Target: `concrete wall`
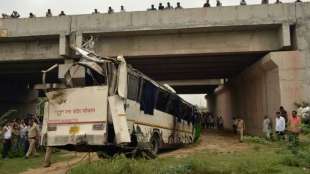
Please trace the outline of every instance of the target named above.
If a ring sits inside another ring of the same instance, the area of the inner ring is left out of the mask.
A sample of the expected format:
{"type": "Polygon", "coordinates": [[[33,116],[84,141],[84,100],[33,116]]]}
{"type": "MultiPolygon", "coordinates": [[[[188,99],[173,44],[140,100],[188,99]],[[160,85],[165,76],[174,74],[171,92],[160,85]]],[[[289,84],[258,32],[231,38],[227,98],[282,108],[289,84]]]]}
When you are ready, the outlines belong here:
{"type": "Polygon", "coordinates": [[[38,93],[38,91],[27,89],[24,85],[10,84],[3,84],[3,82],[0,86],[0,97],[1,95],[0,102],[0,107],[1,105],[0,112],[0,116],[9,110],[13,109],[18,111],[17,112],[17,116],[21,117],[26,115],[24,114],[29,113],[34,113],[36,112],[36,108],[38,93]]]}
{"type": "Polygon", "coordinates": [[[38,39],[24,40],[14,41],[0,42],[0,55],[1,61],[11,61],[24,60],[28,61],[33,60],[48,60],[58,58],[60,58],[59,51],[59,42],[58,38],[46,38],[48,39],[36,38],[38,39]]]}
{"type": "Polygon", "coordinates": [[[229,83],[217,90],[216,94],[216,114],[223,116],[228,123],[224,124],[225,128],[231,128],[232,121],[232,117],[236,117],[243,118],[246,123],[247,132],[251,134],[261,134],[262,126],[262,122],[265,115],[275,119],[275,112],[278,111],[280,106],[284,106],[290,114],[292,110],[296,109],[294,105],[295,102],[307,101],[310,91],[309,86],[305,85],[304,71],[306,70],[305,59],[299,51],[286,51],[284,52],[272,52],[231,80],[229,83]]]}

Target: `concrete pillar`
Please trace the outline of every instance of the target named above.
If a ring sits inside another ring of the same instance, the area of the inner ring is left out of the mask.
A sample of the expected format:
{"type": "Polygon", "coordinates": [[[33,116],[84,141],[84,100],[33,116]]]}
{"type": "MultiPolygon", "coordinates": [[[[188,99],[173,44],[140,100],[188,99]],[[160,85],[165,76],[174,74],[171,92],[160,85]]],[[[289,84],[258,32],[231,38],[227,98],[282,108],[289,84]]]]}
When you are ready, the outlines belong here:
{"type": "Polygon", "coordinates": [[[10,84],[1,84],[0,89],[0,97],[1,95],[0,104],[0,115],[4,114],[6,112],[11,109],[17,110],[17,117],[21,117],[28,113],[36,113],[36,111],[38,92],[39,91],[35,90],[28,89],[26,85],[10,84]]]}
{"type": "Polygon", "coordinates": [[[232,100],[232,91],[230,86],[228,85],[224,86],[222,86],[218,88],[217,88],[215,93],[216,97],[214,99],[215,108],[214,112],[218,117],[220,116],[223,118],[224,122],[224,129],[232,129],[232,117],[234,116],[233,113],[233,106],[234,102],[232,100]]]}
{"type": "Polygon", "coordinates": [[[258,135],[262,134],[262,122],[265,115],[267,115],[274,119],[276,110],[277,112],[280,106],[284,106],[290,114],[292,110],[296,109],[294,103],[296,102],[309,101],[310,89],[307,83],[307,77],[305,59],[298,51],[285,51],[281,52],[273,52],[267,55],[257,62],[246,69],[240,74],[232,79],[228,83],[215,93],[216,97],[216,114],[223,116],[226,122],[225,127],[230,129],[231,121],[231,117],[236,116],[244,119],[246,123],[247,133],[258,135]]]}
{"type": "Polygon", "coordinates": [[[215,97],[217,97],[213,94],[209,94],[205,96],[205,97],[207,101],[206,104],[207,102],[207,106],[208,112],[210,112],[214,113],[215,111],[215,105],[216,107],[215,101],[215,97]]]}

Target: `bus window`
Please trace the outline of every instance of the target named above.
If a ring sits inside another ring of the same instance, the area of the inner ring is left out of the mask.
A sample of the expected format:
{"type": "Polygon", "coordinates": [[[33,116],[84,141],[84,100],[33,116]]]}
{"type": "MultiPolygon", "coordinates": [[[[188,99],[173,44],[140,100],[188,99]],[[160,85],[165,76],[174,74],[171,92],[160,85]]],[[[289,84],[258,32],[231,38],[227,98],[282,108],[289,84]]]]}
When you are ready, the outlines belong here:
{"type": "Polygon", "coordinates": [[[145,114],[148,114],[153,115],[154,113],[155,103],[155,99],[157,95],[158,88],[153,84],[150,82],[146,80],[143,81],[143,82],[141,94],[140,106],[140,110],[143,110],[145,114]]]}
{"type": "Polygon", "coordinates": [[[177,119],[179,122],[181,119],[179,113],[180,99],[175,95],[171,95],[169,99],[169,101],[167,107],[167,112],[172,115],[178,118],[177,119]]]}
{"type": "Polygon", "coordinates": [[[136,76],[129,74],[128,75],[128,80],[127,93],[128,93],[127,95],[128,99],[133,100],[138,102],[139,91],[140,83],[140,78],[136,76]]]}
{"type": "Polygon", "coordinates": [[[157,109],[163,112],[166,112],[167,106],[169,99],[169,93],[165,92],[165,91],[160,89],[158,93],[156,105],[156,109],[157,109]]]}

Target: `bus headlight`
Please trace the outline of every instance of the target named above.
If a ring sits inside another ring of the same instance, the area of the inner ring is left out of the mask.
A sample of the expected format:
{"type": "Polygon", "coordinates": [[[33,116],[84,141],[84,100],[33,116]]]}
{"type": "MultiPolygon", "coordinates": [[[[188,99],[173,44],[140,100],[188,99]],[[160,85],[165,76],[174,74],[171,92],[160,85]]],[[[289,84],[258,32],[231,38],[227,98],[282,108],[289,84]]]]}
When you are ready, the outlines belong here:
{"type": "Polygon", "coordinates": [[[104,130],[105,126],[105,123],[97,123],[99,124],[94,124],[93,126],[93,130],[104,130]]]}

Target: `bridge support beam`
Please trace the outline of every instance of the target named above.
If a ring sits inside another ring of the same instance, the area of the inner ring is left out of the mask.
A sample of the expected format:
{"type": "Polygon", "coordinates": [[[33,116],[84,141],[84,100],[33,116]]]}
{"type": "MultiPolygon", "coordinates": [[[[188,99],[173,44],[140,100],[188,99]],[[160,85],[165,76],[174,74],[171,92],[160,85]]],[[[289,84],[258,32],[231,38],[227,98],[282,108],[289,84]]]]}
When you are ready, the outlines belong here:
{"type": "Polygon", "coordinates": [[[310,91],[310,86],[307,82],[310,75],[306,73],[307,66],[306,68],[305,58],[297,51],[284,51],[282,52],[272,52],[253,65],[248,68],[239,75],[230,80],[230,82],[217,89],[215,94],[215,104],[214,108],[216,115],[224,117],[225,125],[226,128],[232,128],[232,117],[237,117],[242,118],[245,120],[248,133],[257,135],[261,134],[262,126],[262,122],[265,115],[271,117],[274,122],[275,116],[275,112],[278,111],[280,106],[284,106],[290,115],[291,110],[296,109],[294,103],[299,103],[305,101],[309,101],[310,91]]]}

